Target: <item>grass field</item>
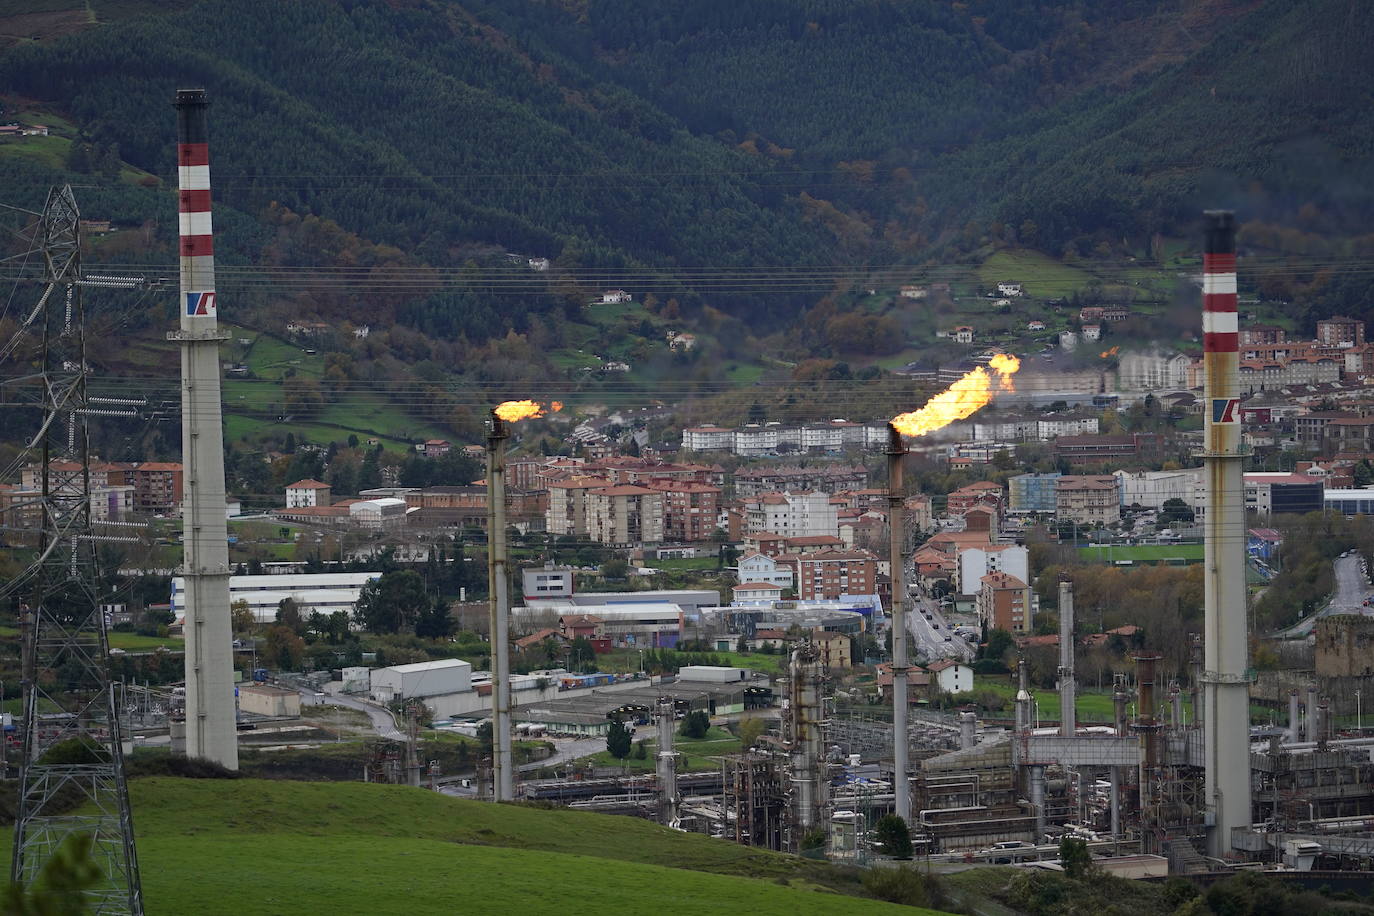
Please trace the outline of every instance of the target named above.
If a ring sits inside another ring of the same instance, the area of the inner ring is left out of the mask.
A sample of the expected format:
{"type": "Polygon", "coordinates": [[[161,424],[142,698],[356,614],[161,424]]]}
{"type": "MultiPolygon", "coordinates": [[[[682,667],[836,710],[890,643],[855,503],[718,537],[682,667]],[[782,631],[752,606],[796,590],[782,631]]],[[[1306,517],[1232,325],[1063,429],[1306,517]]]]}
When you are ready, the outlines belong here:
{"type": "MultiPolygon", "coordinates": [[[[418,789],[348,783],[150,778],[133,780],[130,789],[148,914],[337,913],[411,914],[465,912],[480,901],[512,913],[598,914],[657,910],[667,902],[674,913],[930,913],[830,892],[857,890],[854,874],[822,863],[752,849],[698,835],[678,833],[638,819],[456,800],[418,789]]],[[[8,852],[10,837],[6,831],[1,848],[8,852]]]]}
{"type": "MultiPolygon", "coordinates": [[[[713,758],[720,755],[735,753],[741,751],[741,741],[723,728],[711,727],[704,738],[692,739],[679,735],[675,738],[674,749],[680,754],[678,772],[692,772],[719,769],[719,762],[713,758]]],[[[658,742],[656,737],[646,739],[646,759],[637,759],[633,756],[619,761],[604,750],[583,759],[581,761],[599,767],[620,767],[630,772],[654,772],[658,742]]],[[[656,727],[651,725],[639,727],[636,739],[647,735],[656,736],[656,727]]]]}
{"type": "Polygon", "coordinates": [[[1168,545],[1161,545],[1111,546],[1091,546],[1079,548],[1079,555],[1086,560],[1107,563],[1127,562],[1139,564],[1161,563],[1182,564],[1201,563],[1204,559],[1204,544],[1184,544],[1168,545]]]}
{"type": "MultiPolygon", "coordinates": [[[[152,650],[161,647],[179,651],[184,648],[184,640],[176,638],[149,636],[144,636],[134,633],[118,631],[110,631],[109,636],[110,647],[132,652],[152,650]]],[[[9,638],[18,639],[20,632],[16,627],[0,626],[0,639],[9,638]]]]}
{"type": "Polygon", "coordinates": [[[978,274],[983,286],[994,288],[999,281],[1021,283],[1027,295],[1037,298],[1064,297],[1085,286],[1094,278],[1090,272],[1064,264],[1040,252],[1018,249],[997,251],[980,266],[978,274]]]}

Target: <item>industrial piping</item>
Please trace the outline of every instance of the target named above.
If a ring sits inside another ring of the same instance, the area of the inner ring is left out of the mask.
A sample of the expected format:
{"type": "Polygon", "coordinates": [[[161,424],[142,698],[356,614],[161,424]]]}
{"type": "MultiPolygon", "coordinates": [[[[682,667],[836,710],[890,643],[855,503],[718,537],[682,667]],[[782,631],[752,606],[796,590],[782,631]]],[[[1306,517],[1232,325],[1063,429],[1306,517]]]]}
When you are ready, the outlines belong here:
{"type": "Polygon", "coordinates": [[[908,678],[909,664],[907,647],[905,567],[903,561],[904,524],[903,475],[902,461],[906,451],[900,434],[894,425],[888,424],[888,513],[892,624],[893,628],[893,701],[894,811],[904,822],[911,823],[911,807],[909,774],[908,697],[908,678]]]}
{"type": "Polygon", "coordinates": [[[496,801],[512,801],[514,797],[514,776],[512,760],[512,734],[510,708],[509,635],[509,579],[506,550],[505,461],[507,431],[504,421],[493,411],[489,420],[487,472],[490,635],[492,684],[493,792],[496,801]]]}
{"type": "Polygon", "coordinates": [[[178,130],[180,313],[179,330],[169,333],[168,339],[178,341],[181,349],[182,453],[184,480],[183,522],[185,602],[186,756],[211,761],[230,769],[238,769],[237,736],[233,679],[226,507],[219,345],[230,334],[218,328],[208,156],[207,101],[204,89],[177,90],[175,101],[178,130]]]}
{"type": "Polygon", "coordinates": [[[1204,463],[1207,482],[1207,512],[1205,526],[1205,668],[1203,676],[1206,716],[1204,727],[1206,803],[1212,816],[1207,848],[1214,857],[1230,853],[1234,829],[1251,825],[1251,807],[1245,570],[1245,510],[1243,490],[1243,451],[1241,445],[1237,297],[1234,214],[1229,211],[1207,211],[1203,269],[1203,312],[1205,391],[1204,463]]]}

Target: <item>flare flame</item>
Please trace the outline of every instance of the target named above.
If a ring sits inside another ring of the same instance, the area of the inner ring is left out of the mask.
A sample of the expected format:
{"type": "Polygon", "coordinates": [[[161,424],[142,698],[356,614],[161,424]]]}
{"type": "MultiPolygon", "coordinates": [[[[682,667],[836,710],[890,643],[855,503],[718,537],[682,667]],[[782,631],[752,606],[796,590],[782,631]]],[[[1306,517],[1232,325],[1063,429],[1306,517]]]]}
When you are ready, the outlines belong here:
{"type": "MultiPolygon", "coordinates": [[[[504,402],[497,406],[493,411],[497,417],[506,422],[513,422],[521,420],[541,417],[545,415],[545,407],[538,402],[533,400],[515,400],[504,402]]],[[[549,404],[549,410],[556,412],[560,411],[564,405],[560,402],[554,401],[549,404]]]]}
{"type": "MultiPolygon", "coordinates": [[[[918,410],[898,415],[890,422],[904,436],[920,436],[938,430],[958,420],[966,418],[990,402],[995,392],[993,374],[982,366],[972,370],[944,391],[932,398],[918,410]]],[[[997,354],[989,363],[997,375],[996,384],[1001,390],[1014,391],[1013,375],[1020,369],[1020,359],[1008,354],[997,354]]]]}
{"type": "Polygon", "coordinates": [[[1100,353],[1100,358],[1106,359],[1118,355],[1120,351],[1119,346],[1114,346],[1109,349],[1100,353]]]}

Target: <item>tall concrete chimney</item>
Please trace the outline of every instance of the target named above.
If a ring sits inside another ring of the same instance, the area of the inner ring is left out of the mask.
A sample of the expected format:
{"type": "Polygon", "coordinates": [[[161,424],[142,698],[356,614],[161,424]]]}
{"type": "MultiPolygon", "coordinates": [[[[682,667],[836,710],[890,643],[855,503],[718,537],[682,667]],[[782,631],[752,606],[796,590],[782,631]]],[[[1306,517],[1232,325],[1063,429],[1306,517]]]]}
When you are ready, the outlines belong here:
{"type": "Polygon", "coordinates": [[[1318,705],[1318,690],[1316,684],[1309,684],[1306,689],[1305,720],[1304,734],[1307,742],[1317,741],[1317,732],[1315,715],[1318,705]]]}
{"type": "Polygon", "coordinates": [[[976,713],[969,711],[965,711],[960,714],[959,720],[960,732],[959,744],[961,749],[968,749],[977,745],[976,733],[977,719],[976,713]]]}
{"type": "Polygon", "coordinates": [[[1076,732],[1076,685],[1074,665],[1075,652],[1074,629],[1073,582],[1066,578],[1059,581],[1060,649],[1060,662],[1058,671],[1060,700],[1060,735],[1072,737],[1076,732]]]}
{"type": "Polygon", "coordinates": [[[1203,271],[1203,317],[1205,391],[1204,462],[1207,485],[1207,511],[1205,523],[1205,670],[1203,674],[1206,714],[1204,731],[1206,803],[1214,819],[1208,835],[1208,853],[1220,857],[1231,852],[1233,829],[1251,824],[1245,563],[1245,512],[1243,482],[1244,452],[1241,445],[1237,296],[1234,214],[1229,211],[1207,211],[1203,271]]]}
{"type": "Polygon", "coordinates": [[[207,103],[204,89],[177,90],[175,101],[178,128],[180,327],[167,337],[180,343],[182,392],[183,524],[185,603],[186,756],[211,761],[230,769],[238,769],[236,714],[234,698],[225,483],[219,345],[229,334],[218,329],[208,152],[207,103]]]}
{"type": "Polygon", "coordinates": [[[509,637],[509,572],[507,565],[505,490],[505,457],[508,434],[504,421],[493,410],[489,422],[487,456],[489,593],[493,728],[493,771],[494,797],[497,802],[514,800],[514,782],[510,704],[509,637]]]}
{"type": "Polygon", "coordinates": [[[909,824],[911,817],[911,806],[909,778],[908,693],[909,662],[907,645],[905,568],[903,556],[904,526],[903,470],[902,461],[906,451],[900,434],[894,425],[888,424],[889,442],[887,452],[889,549],[893,638],[892,670],[893,674],[893,704],[894,812],[909,824]]]}

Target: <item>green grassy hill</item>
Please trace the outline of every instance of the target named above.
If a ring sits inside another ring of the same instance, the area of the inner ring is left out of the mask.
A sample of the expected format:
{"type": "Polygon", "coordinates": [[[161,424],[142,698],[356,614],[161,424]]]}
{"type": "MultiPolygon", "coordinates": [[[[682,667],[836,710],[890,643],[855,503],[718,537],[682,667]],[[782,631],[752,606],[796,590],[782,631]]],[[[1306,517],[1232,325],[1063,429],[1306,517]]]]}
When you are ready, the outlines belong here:
{"type": "Polygon", "coordinates": [[[855,897],[859,884],[853,873],[821,863],[751,849],[697,835],[679,833],[633,818],[455,800],[423,790],[359,784],[148,778],[133,781],[131,791],[147,910],[149,914],[340,913],[408,914],[465,912],[480,903],[495,912],[591,914],[666,910],[676,913],[931,913],[855,897]]]}

